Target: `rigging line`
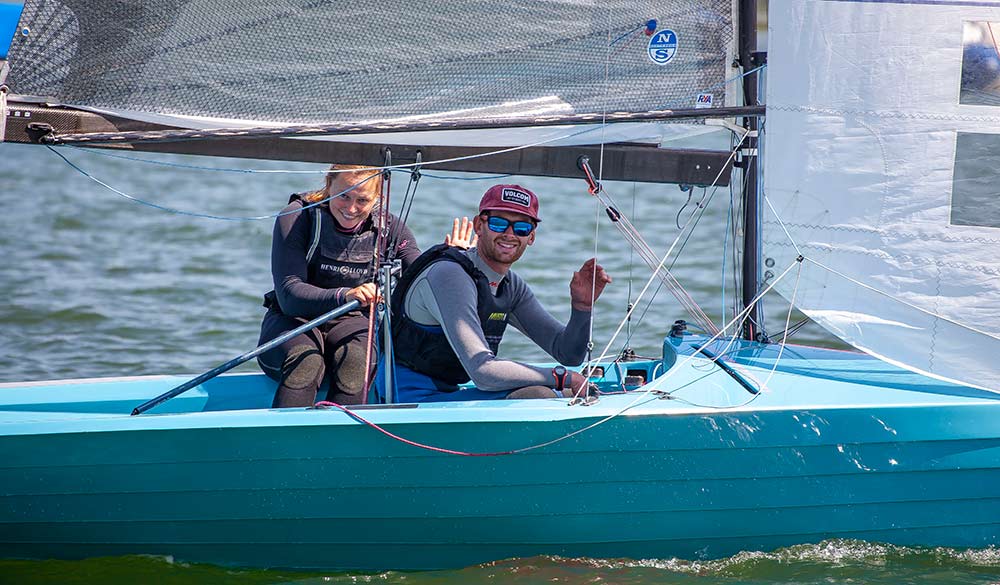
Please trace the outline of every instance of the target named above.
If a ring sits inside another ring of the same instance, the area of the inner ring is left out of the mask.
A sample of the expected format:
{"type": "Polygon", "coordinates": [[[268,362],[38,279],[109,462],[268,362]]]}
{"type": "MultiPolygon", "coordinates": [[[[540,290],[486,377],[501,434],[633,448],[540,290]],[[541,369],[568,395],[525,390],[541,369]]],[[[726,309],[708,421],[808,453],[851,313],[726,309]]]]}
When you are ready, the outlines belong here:
{"type": "Polygon", "coordinates": [[[825,270],[870,291],[911,308],[928,316],[933,317],[974,333],[982,335],[994,340],[1000,341],[1000,337],[954,320],[946,316],[935,313],[873,287],[822,263],[810,257],[805,257],[806,260],[825,270]]]}
{"type": "MultiPolygon", "coordinates": [[[[692,219],[699,209],[703,209],[709,202],[704,200],[707,196],[710,202],[716,191],[712,190],[712,197],[708,197],[708,187],[702,187],[701,194],[701,198],[695,204],[690,216],[688,216],[688,222],[692,219]]],[[[678,229],[681,229],[681,215],[686,207],[691,204],[691,197],[693,197],[695,188],[693,185],[688,190],[688,198],[677,212],[677,217],[674,219],[678,229]]],[[[694,225],[698,225],[697,220],[694,225]]],[[[683,245],[680,250],[684,250],[683,245]]],[[[718,186],[714,189],[718,190],[718,186]]]]}
{"type": "MultiPolygon", "coordinates": [[[[684,100],[679,99],[672,103],[682,105],[689,102],[693,99],[697,99],[700,93],[705,93],[714,91],[718,89],[722,89],[730,84],[740,80],[761,70],[767,68],[767,64],[765,63],[743,73],[741,73],[707,88],[700,89],[698,94],[691,94],[684,100]]],[[[738,86],[742,88],[742,83],[738,86]]]]}
{"type": "Polygon", "coordinates": [[[730,189],[729,209],[727,210],[726,223],[724,230],[724,237],[722,254],[721,281],[721,314],[724,320],[726,317],[726,264],[728,252],[730,229],[733,218],[733,206],[732,189],[730,189]]]}
{"type": "Polygon", "coordinates": [[[785,335],[789,338],[793,336],[804,326],[810,322],[810,318],[805,317],[789,327],[784,331],[780,331],[775,335],[785,335]]]}
{"type": "MultiPolygon", "coordinates": [[[[680,238],[680,233],[674,241],[663,257],[658,266],[654,269],[642,290],[639,295],[636,299],[637,304],[630,308],[625,317],[621,322],[619,322],[618,326],[611,338],[608,342],[597,361],[597,363],[607,358],[608,352],[615,340],[621,332],[622,328],[631,318],[633,312],[634,312],[639,300],[646,294],[646,292],[652,284],[653,280],[658,276],[667,284],[668,289],[671,289],[671,292],[674,292],[674,296],[678,299],[688,312],[692,314],[697,320],[698,316],[696,311],[700,311],[700,310],[695,303],[695,311],[692,311],[686,304],[685,300],[675,292],[672,288],[672,284],[660,275],[660,271],[673,250],[673,249],[677,242],[680,238]]],[[[705,329],[707,331],[715,333],[716,338],[721,332],[717,329],[705,329]]],[[[640,250],[639,253],[640,257],[644,257],[644,250],[640,250]]],[[[714,324],[709,319],[708,324],[714,328],[714,324]]],[[[623,234],[628,240],[628,234],[623,232],[623,234]]],[[[587,360],[592,364],[595,362],[591,359],[587,360]]],[[[749,132],[745,132],[743,136],[745,138],[749,132]]],[[[664,272],[669,275],[669,270],[664,272]]],[[[744,312],[749,313],[749,308],[744,312]]],[[[680,287],[680,283],[676,283],[677,286],[680,287]]],[[[646,311],[649,307],[649,304],[647,304],[646,311]]],[[[600,196],[600,191],[596,196],[600,196]]],[[[740,320],[740,323],[742,327],[742,320],[740,320]]],[[[652,304],[652,298],[649,303],[652,304]]],[[[642,314],[645,315],[645,310],[642,314]]],[[[672,280],[673,278],[671,275],[670,277],[672,280]]],[[[648,264],[652,267],[651,263],[648,264]]],[[[673,282],[676,282],[675,278],[673,282]]],[[[591,358],[593,356],[588,356],[591,358]]],[[[742,143],[742,140],[739,142],[742,143]]],[[[659,290],[659,287],[656,289],[659,290]]],[[[686,296],[686,293],[683,294],[686,296]]],[[[693,302],[693,299],[690,301],[693,302]]],[[[688,221],[690,222],[690,218],[688,221]]]]}
{"type": "MultiPolygon", "coordinates": [[[[420,170],[412,170],[410,174],[409,180],[400,209],[400,217],[402,225],[406,225],[414,202],[421,175],[420,170]]],[[[393,245],[397,243],[394,240],[393,245]]]]}
{"type": "MultiPolygon", "coordinates": [[[[509,173],[505,174],[500,174],[472,177],[453,177],[423,172],[421,176],[429,177],[434,179],[445,180],[470,181],[496,180],[510,177],[515,175],[509,173]]],[[[404,172],[401,169],[400,172],[404,172]]]]}
{"type": "MultiPolygon", "coordinates": [[[[152,203],[127,194],[113,187],[91,175],[56,150],[50,144],[45,146],[62,159],[70,166],[88,178],[109,190],[125,198],[137,203],[180,215],[227,221],[255,221],[282,217],[282,213],[263,216],[241,217],[224,216],[184,211],[152,203]]],[[[555,137],[534,143],[500,150],[433,161],[425,164],[440,164],[489,156],[520,150],[592,131],[597,128],[591,127],[577,133],[555,137]]],[[[300,173],[317,174],[321,173],[326,174],[345,172],[340,170],[308,171],[279,170],[275,171],[258,169],[253,172],[268,174],[272,172],[295,174],[300,173]]],[[[366,167],[352,170],[358,172],[387,170],[382,167],[366,167]]],[[[416,167],[419,163],[407,163],[393,166],[398,169],[416,167]]],[[[321,204],[324,200],[308,206],[303,206],[302,210],[321,204]]],[[[301,210],[297,210],[289,213],[295,213],[301,210]]]]}
{"type": "MultiPolygon", "coordinates": [[[[594,193],[605,205],[616,227],[627,241],[636,250],[651,269],[656,262],[656,257],[653,253],[651,248],[631,222],[617,210],[616,206],[608,202],[609,198],[605,191],[598,189],[594,193]]],[[[698,320],[699,308],[673,276],[667,270],[664,274],[656,273],[662,278],[667,281],[668,287],[682,305],[698,320]]],[[[712,326],[706,316],[705,320],[709,323],[708,327],[712,326]]]]}
{"type": "MultiPolygon", "coordinates": [[[[804,258],[800,256],[793,261],[768,287],[758,293],[753,300],[718,332],[713,335],[702,346],[708,346],[721,337],[723,332],[740,323],[748,316],[754,303],[756,303],[775,287],[777,283],[784,279],[786,276],[796,264],[800,264],[804,258]]],[[[659,378],[650,383],[647,392],[658,391],[660,386],[679,369],[675,366],[666,372],[659,378]]],[[[688,356],[680,365],[685,365],[697,356],[697,351],[688,356]]],[[[734,339],[727,337],[730,340],[730,344],[734,343],[734,339]]]]}
{"type": "MultiPolygon", "coordinates": [[[[663,267],[661,263],[658,267],[653,268],[657,261],[651,250],[640,248],[634,241],[629,238],[629,234],[623,231],[626,240],[630,242],[634,248],[637,248],[640,256],[649,267],[653,269],[652,277],[658,277],[666,283],[668,288],[681,304],[693,317],[697,321],[703,326],[711,325],[711,321],[706,318],[703,312],[668,270],[663,267]]],[[[620,232],[624,229],[620,227],[620,232]]]]}
{"type": "MultiPolygon", "coordinates": [[[[647,26],[646,23],[641,23],[641,24],[630,30],[622,34],[618,37],[609,43],[609,47],[617,43],[626,37],[639,31],[647,26]]],[[[609,31],[609,37],[610,35],[610,29],[609,31]]]]}
{"type": "MultiPolygon", "coordinates": [[[[756,383],[761,390],[767,390],[768,386],[776,371],[780,362],[787,344],[787,335],[780,340],[778,353],[770,370],[766,378],[763,382],[759,382],[750,372],[740,371],[741,374],[748,377],[756,383]]],[[[786,314],[785,323],[785,331],[787,331],[797,294],[802,270],[802,261],[796,261],[797,266],[796,277],[793,287],[793,291],[786,314]]],[[[735,338],[732,339],[727,347],[731,347],[734,342],[735,338]]]]}
{"type": "MultiPolygon", "coordinates": [[[[718,330],[714,324],[704,313],[683,289],[679,282],[670,275],[669,270],[664,270],[666,276],[660,276],[665,280],[671,280],[674,282],[667,282],[668,288],[685,308],[704,327],[706,331],[713,332],[718,330]],[[698,319],[701,312],[702,318],[698,319]]],[[[733,149],[728,159],[713,182],[713,186],[721,176],[723,171],[735,155],[745,139],[749,134],[749,130],[745,130],[739,141],[733,149]]],[[[651,248],[643,242],[644,247],[635,247],[639,253],[640,257],[652,268],[654,263],[650,260],[651,248]]],[[[678,241],[684,233],[683,228],[671,245],[658,268],[654,269],[654,274],[659,274],[667,257],[671,254],[678,241]]],[[[629,228],[632,232],[639,233],[627,218],[618,213],[618,219],[623,221],[629,228]]],[[[628,242],[633,242],[631,234],[626,232],[623,226],[619,226],[619,222],[614,222],[628,242]]],[[[610,196],[605,190],[601,189],[594,195],[600,198],[607,197],[610,201],[610,196]]],[[[685,230],[691,222],[693,215],[684,225],[685,230]]],[[[690,238],[690,231],[686,237],[690,238]]],[[[700,220],[701,215],[697,216],[700,220]]],[[[714,196],[715,190],[712,191],[714,196]]],[[[703,216],[704,210],[701,211],[703,216]]]]}
{"type": "MultiPolygon", "coordinates": [[[[657,287],[650,296],[642,312],[639,316],[636,322],[636,329],[643,323],[645,317],[659,293],[662,289],[664,285],[663,281],[660,281],[657,287]]],[[[629,348],[631,340],[631,333],[627,331],[625,343],[621,344],[621,349],[613,363],[618,363],[624,354],[625,350],[629,348]]],[[[630,303],[627,309],[625,322],[631,323],[631,314],[629,313],[634,307],[638,308],[639,299],[634,304],[630,303]]],[[[621,380],[624,380],[622,376],[621,380]]]]}
{"type": "MultiPolygon", "coordinates": [[[[761,391],[766,390],[777,369],[786,346],[787,338],[783,337],[780,343],[778,353],[770,370],[767,377],[763,383],[759,382],[753,375],[745,371],[739,371],[740,374],[748,377],[759,385],[760,390],[746,401],[735,408],[740,408],[749,404],[755,400],[762,392],[761,391]]],[[[793,298],[789,305],[789,309],[786,316],[786,332],[788,328],[788,324],[794,304],[794,299],[797,293],[802,266],[802,262],[797,262],[798,267],[795,284],[793,290],[793,298]]],[[[707,408],[718,408],[710,405],[700,405],[690,401],[678,397],[677,399],[687,404],[694,406],[699,406],[707,408]]],[[[726,348],[732,347],[733,341],[732,339],[726,348]]],[[[719,357],[726,354],[730,350],[726,349],[719,357]]],[[[669,396],[675,396],[671,392],[669,396]]]]}
{"type": "MultiPolygon", "coordinates": [[[[522,453],[552,445],[573,437],[603,424],[621,415],[635,407],[644,405],[662,398],[656,394],[655,388],[647,388],[631,402],[617,411],[581,428],[549,441],[513,450],[493,452],[469,452],[453,450],[413,441],[392,433],[381,426],[369,421],[357,413],[339,404],[325,401],[317,404],[317,406],[333,406],[351,418],[376,430],[396,440],[412,446],[441,453],[465,456],[501,456],[522,453]]],[[[679,367],[670,370],[648,386],[652,386],[672,376],[674,372],[679,371],[679,367]]],[[[768,289],[762,292],[761,296],[767,292],[788,273],[791,266],[782,273],[768,289]]],[[[687,364],[696,357],[697,353],[687,356],[680,366],[687,364]]],[[[722,409],[738,408],[744,405],[720,407],[711,406],[705,408],[722,409]]],[[[682,398],[667,394],[671,399],[688,402],[682,398]]],[[[585,405],[585,402],[571,402],[567,404],[585,405]]],[[[719,336],[718,332],[707,344],[713,341],[719,336]]],[[[751,401],[760,394],[752,396],[751,401]]]]}
{"type": "Polygon", "coordinates": [[[683,211],[687,206],[690,202],[692,197],[692,193],[694,188],[693,186],[683,186],[688,188],[685,190],[687,199],[683,205],[679,208],[677,213],[675,217],[675,225],[679,231],[680,230],[683,229],[680,223],[680,218],[683,211]]]}
{"type": "Polygon", "coordinates": [[[997,53],[997,57],[1000,58],[1000,45],[998,45],[997,40],[993,32],[992,26],[992,22],[985,22],[986,26],[989,33],[994,46],[995,52],[997,53]]]}
{"type": "MultiPolygon", "coordinates": [[[[381,177],[378,207],[375,211],[377,215],[376,228],[376,237],[371,264],[372,281],[376,288],[375,298],[368,306],[368,316],[365,369],[362,402],[367,403],[368,390],[371,386],[373,370],[373,354],[375,354],[376,332],[376,310],[379,286],[380,267],[383,256],[387,259],[389,255],[388,242],[390,209],[391,205],[391,149],[385,148],[385,170],[378,173],[381,177]]],[[[383,298],[383,307],[387,301],[383,298]]],[[[376,364],[378,358],[375,356],[376,364]]]]}
{"type": "MultiPolygon", "coordinates": [[[[785,326],[784,334],[781,339],[778,354],[775,359],[774,367],[777,368],[777,364],[779,363],[785,347],[787,343],[789,326],[793,309],[797,298],[797,292],[799,287],[802,269],[802,264],[800,261],[798,268],[795,281],[793,288],[792,297],[789,301],[789,307],[786,313],[785,326]]],[[[764,383],[765,387],[769,383],[774,373],[773,369],[764,383]]]]}
{"type": "MultiPolygon", "coordinates": [[[[606,11],[607,17],[607,29],[606,34],[609,41],[605,49],[604,74],[602,113],[598,170],[598,186],[603,174],[603,164],[606,138],[607,116],[608,103],[609,99],[611,44],[610,40],[611,34],[611,13],[610,8],[606,11]]],[[[591,278],[592,283],[591,296],[591,316],[589,325],[587,347],[587,362],[592,364],[592,353],[594,345],[594,325],[596,309],[596,277],[598,262],[599,250],[600,206],[595,200],[595,214],[594,227],[595,231],[594,244],[594,260],[591,278]]],[[[579,397],[580,393],[584,393],[588,382],[584,381],[574,394],[574,399],[579,397]]]]}
{"type": "Polygon", "coordinates": [[[731,251],[732,257],[732,276],[734,289],[733,304],[733,314],[737,312],[738,299],[742,299],[742,284],[740,280],[740,251],[737,244],[742,225],[741,221],[742,207],[741,203],[737,198],[735,188],[730,184],[730,209],[732,210],[731,223],[731,227],[732,247],[731,251]]]}
{"type": "Polygon", "coordinates": [[[373,175],[361,181],[334,195],[303,206],[299,209],[262,216],[238,217],[208,214],[186,211],[150,202],[127,194],[96,178],[74,163],[51,146],[45,145],[49,150],[64,161],[72,168],[104,188],[124,198],[136,203],[178,215],[226,221],[256,221],[276,218],[300,212],[323,204],[336,197],[344,195],[377,175],[373,175]]]}
{"type": "MultiPolygon", "coordinates": [[[[646,304],[636,323],[636,327],[642,324],[645,316],[651,307],[653,302],[666,283],[662,278],[655,289],[646,304]]],[[[622,322],[625,323],[630,323],[632,314],[639,304],[646,290],[645,287],[637,297],[635,303],[628,303],[626,315],[622,322]]],[[[631,297],[631,278],[632,278],[630,265],[629,299],[631,297]]],[[[626,348],[627,343],[622,346],[623,353],[626,348]]],[[[630,257],[632,252],[635,248],[630,248],[630,257]]],[[[630,333],[626,340],[631,340],[630,333]]],[[[651,279],[656,275],[651,273],[651,279]]],[[[618,358],[615,361],[617,364],[618,358]]]]}
{"type": "MultiPolygon", "coordinates": [[[[632,288],[634,261],[634,256],[635,252],[634,248],[630,247],[629,254],[629,263],[627,299],[627,311],[631,309],[632,305],[632,288]]],[[[632,185],[632,200],[631,215],[635,217],[636,197],[637,184],[633,180],[632,185]]],[[[626,345],[630,345],[632,336],[631,323],[631,319],[629,318],[626,335],[626,345]]]]}
{"type": "MultiPolygon", "coordinates": [[[[396,232],[396,235],[390,249],[394,250],[402,233],[402,226],[406,226],[419,183],[422,174],[419,167],[415,167],[409,171],[409,179],[402,203],[401,203],[399,216],[401,224],[401,229],[396,232]]],[[[418,150],[415,157],[418,162],[422,159],[422,153],[418,150]]]]}
{"type": "MultiPolygon", "coordinates": [[[[698,313],[704,314],[694,301],[684,290],[678,281],[670,274],[669,270],[665,269],[662,262],[657,266],[654,266],[656,262],[656,258],[650,255],[652,250],[639,249],[638,251],[640,256],[653,271],[651,278],[658,277],[667,284],[668,288],[674,295],[684,308],[700,323],[705,326],[706,320],[698,313]]],[[[629,239],[628,234],[623,233],[628,241],[629,239]]],[[[631,242],[633,247],[637,247],[635,243],[631,242]]],[[[710,319],[706,323],[711,324],[710,319]]]]}
{"type": "Polygon", "coordinates": [[[776,210],[771,203],[770,198],[764,195],[763,200],[771,211],[788,240],[789,243],[794,247],[797,254],[801,255],[803,254],[797,243],[793,238],[776,210]]]}
{"type": "Polygon", "coordinates": [[[621,331],[625,324],[631,317],[640,299],[642,299],[654,280],[659,276],[659,270],[666,261],[670,252],[669,250],[660,262],[660,265],[655,268],[646,282],[643,288],[637,296],[636,305],[629,309],[624,319],[621,321],[596,362],[604,360],[608,356],[608,351],[621,331]]]}
{"type": "Polygon", "coordinates": [[[356,421],[366,425],[397,441],[422,449],[453,455],[483,457],[513,455],[523,453],[542,448],[555,444],[590,430],[618,416],[631,409],[661,399],[657,396],[652,396],[647,400],[641,403],[634,401],[620,410],[581,428],[548,441],[521,448],[504,451],[488,452],[469,452],[444,448],[414,441],[395,434],[387,430],[383,427],[366,419],[356,412],[336,403],[324,401],[316,404],[317,407],[334,407],[356,421]]]}
{"type": "MultiPolygon", "coordinates": [[[[69,144],[62,147],[93,155],[173,168],[181,168],[195,170],[244,174],[266,174],[284,173],[335,174],[346,171],[324,169],[320,170],[263,169],[244,169],[224,167],[214,167],[156,160],[140,157],[119,154],[92,147],[86,147],[69,144]]],[[[494,180],[513,176],[510,174],[501,174],[470,177],[454,177],[423,172],[423,176],[441,180],[470,181],[494,180]]],[[[410,172],[397,166],[391,170],[394,172],[410,172]]]]}
{"type": "MultiPolygon", "coordinates": [[[[652,394],[664,394],[671,399],[684,400],[658,388],[671,378],[686,365],[696,358],[699,354],[695,351],[679,363],[667,370],[663,375],[646,385],[646,389],[641,392],[631,404],[623,408],[616,413],[597,422],[594,426],[604,423],[634,407],[640,400],[652,394]]],[[[709,345],[719,338],[723,331],[727,330],[738,321],[742,323],[750,311],[751,304],[737,315],[720,331],[716,333],[702,345],[709,345]]],[[[771,285],[759,293],[753,301],[755,303],[767,293],[779,282],[784,278],[795,264],[800,262],[801,256],[780,274],[771,285]]],[[[758,392],[747,402],[737,405],[731,405],[727,407],[711,407],[709,408],[728,409],[743,407],[762,393],[758,392]]],[[[603,360],[610,345],[613,341],[613,337],[599,359],[603,360]]],[[[651,283],[652,279],[647,282],[647,286],[651,283]]],[[[731,338],[730,345],[735,342],[731,338]]],[[[695,406],[700,406],[693,403],[687,402],[695,406]]],[[[710,363],[715,361],[709,358],[710,363]]],[[[744,375],[748,375],[744,372],[739,372],[744,375]]]]}
{"type": "MultiPolygon", "coordinates": [[[[600,129],[601,125],[594,125],[572,132],[551,137],[531,143],[473,154],[418,163],[405,163],[393,165],[393,169],[408,169],[415,166],[429,166],[470,160],[514,152],[548,144],[559,141],[580,136],[600,129]]],[[[229,172],[249,172],[263,174],[332,174],[346,171],[328,170],[257,169],[224,169],[229,172]]],[[[117,155],[71,144],[59,144],[60,147],[70,147],[85,150],[91,153],[109,157],[128,158],[122,155],[117,155]]],[[[365,167],[352,170],[355,172],[374,171],[386,170],[382,167],[365,167]]],[[[171,164],[147,159],[134,158],[132,160],[169,166],[171,164]]],[[[208,167],[190,167],[205,170],[219,171],[220,169],[208,167]]]]}

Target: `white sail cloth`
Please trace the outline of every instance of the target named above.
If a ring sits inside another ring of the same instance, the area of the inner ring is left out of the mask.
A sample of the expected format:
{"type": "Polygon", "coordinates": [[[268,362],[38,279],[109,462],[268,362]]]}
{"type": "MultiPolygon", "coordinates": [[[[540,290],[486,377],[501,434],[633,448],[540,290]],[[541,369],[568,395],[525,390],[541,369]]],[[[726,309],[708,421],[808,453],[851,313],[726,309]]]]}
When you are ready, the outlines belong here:
{"type": "Polygon", "coordinates": [[[853,346],[881,358],[935,376],[1000,392],[1000,170],[1000,100],[966,98],[977,81],[966,70],[980,62],[987,82],[1000,80],[1000,57],[994,37],[974,46],[970,29],[1000,34],[1000,2],[934,0],[905,2],[772,0],[770,5],[765,180],[763,222],[765,260],[777,274],[800,254],[804,257],[800,282],[788,277],[776,288],[810,317],[853,346]],[[971,57],[980,49],[985,58],[974,62],[971,57]]]}
{"type": "Polygon", "coordinates": [[[700,104],[724,105],[735,40],[733,0],[513,0],[497,3],[458,0],[444,5],[437,0],[354,0],[346,2],[176,0],[26,0],[18,34],[10,48],[10,92],[106,111],[238,121],[298,125],[454,117],[464,120],[484,120],[549,112],[592,114],[693,108],[700,104]],[[655,37],[643,33],[647,26],[670,32],[675,44],[669,58],[656,57],[655,37]]]}

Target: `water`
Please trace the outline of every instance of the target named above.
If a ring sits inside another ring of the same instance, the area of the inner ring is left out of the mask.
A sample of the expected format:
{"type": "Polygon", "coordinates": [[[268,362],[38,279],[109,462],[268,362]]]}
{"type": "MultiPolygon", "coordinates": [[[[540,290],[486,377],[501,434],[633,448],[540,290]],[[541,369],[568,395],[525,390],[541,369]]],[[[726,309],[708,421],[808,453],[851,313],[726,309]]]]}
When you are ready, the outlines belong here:
{"type": "Polygon", "coordinates": [[[137,556],[91,559],[83,561],[0,561],[0,584],[35,585],[113,584],[156,583],[163,585],[272,585],[370,584],[431,585],[478,583],[527,585],[548,583],[638,585],[740,585],[773,584],[819,585],[842,584],[887,585],[990,585],[1000,582],[1000,550],[965,551],[895,547],[852,541],[829,541],[815,545],[802,545],[768,553],[742,553],[726,559],[694,562],[675,559],[631,561],[540,557],[500,561],[457,570],[416,572],[348,573],[234,569],[177,562],[170,558],[137,556]]]}
{"type": "MultiPolygon", "coordinates": [[[[6,301],[0,305],[0,381],[13,381],[168,373],[199,373],[254,347],[263,310],[259,297],[271,287],[268,261],[272,221],[222,221],[172,213],[131,202],[88,179],[43,147],[0,144],[0,174],[7,197],[0,223],[0,286],[6,301]]],[[[169,558],[136,556],[78,561],[0,561],[0,583],[176,583],[180,584],[337,583],[700,583],[915,583],[1000,584],[1000,553],[992,549],[973,551],[903,548],[848,541],[834,541],[764,553],[743,553],[727,559],[695,562],[675,559],[636,561],[547,558],[515,559],[449,571],[364,574],[233,569],[176,562],[169,558]]],[[[579,181],[509,177],[539,193],[543,220],[536,243],[516,266],[548,308],[560,319],[568,315],[568,283],[572,270],[596,252],[615,280],[597,305],[594,332],[596,351],[605,348],[620,323],[629,300],[635,301],[650,273],[625,245],[579,181]]],[[[65,155],[97,178],[135,197],[188,212],[243,217],[270,215],[282,208],[291,192],[312,189],[321,184],[321,175],[214,172],[181,168],[175,165],[201,165],[219,168],[321,170],[317,165],[140,154],[135,156],[167,164],[155,165],[63,148],[65,155]]],[[[730,193],[722,188],[712,196],[694,233],[678,254],[674,274],[715,321],[733,310],[732,235],[727,229],[730,193]]],[[[473,176],[428,172],[419,189],[409,222],[423,248],[441,240],[452,216],[472,214],[482,192],[495,181],[470,181],[473,176]]],[[[659,255],[677,238],[676,218],[695,210],[677,186],[610,184],[608,190],[659,255]]],[[[661,290],[646,310],[648,295],[639,302],[645,317],[633,317],[629,345],[640,355],[659,356],[662,339],[675,318],[688,318],[669,294],[661,290]]],[[[529,341],[514,335],[504,341],[502,355],[518,359],[546,359],[529,341]]],[[[775,298],[767,305],[770,331],[783,328],[785,305],[775,298]]],[[[837,345],[821,331],[807,326],[795,337],[796,342],[837,345]]],[[[393,195],[398,206],[407,177],[396,175],[393,195]]],[[[615,353],[624,345],[624,333],[611,345],[615,353]]]]}
{"type": "MultiPolygon", "coordinates": [[[[42,146],[0,144],[0,171],[8,202],[0,219],[0,245],[6,260],[0,267],[0,292],[7,301],[0,306],[0,382],[163,373],[199,373],[255,346],[262,314],[261,295],[272,287],[269,269],[269,248],[273,220],[246,221],[209,219],[173,213],[130,201],[88,179],[42,146]]],[[[621,323],[630,300],[635,303],[651,272],[630,250],[579,181],[532,177],[474,181],[475,176],[427,172],[420,185],[409,221],[422,248],[440,242],[454,215],[473,215],[482,192],[495,181],[520,182],[539,193],[543,220],[535,242],[515,268],[532,286],[543,304],[559,319],[568,319],[568,283],[573,271],[595,252],[614,280],[597,304],[594,327],[595,353],[604,349],[621,323]]],[[[321,165],[147,154],[126,155],[167,164],[149,164],[65,147],[60,151],[89,174],[124,193],[154,204],[190,213],[232,217],[268,216],[280,211],[291,192],[313,189],[322,184],[321,165]],[[299,174],[205,171],[176,165],[237,169],[296,170],[299,174]]],[[[673,272],[716,323],[721,323],[724,299],[731,317],[734,294],[732,235],[726,227],[731,195],[726,187],[713,192],[690,240],[679,243],[673,272]]],[[[677,220],[698,209],[676,185],[608,184],[607,189],[659,256],[678,238],[677,220]]],[[[658,280],[638,302],[639,308],[609,348],[615,354],[628,344],[640,355],[659,356],[663,337],[675,319],[691,319],[667,291],[658,289],[658,280]]],[[[513,332],[503,345],[500,354],[516,359],[545,359],[531,342],[513,332]]],[[[786,307],[775,299],[768,311],[772,332],[783,328],[786,307]]],[[[820,329],[805,329],[794,340],[836,346],[820,329]]],[[[396,174],[393,197],[398,208],[408,176],[396,174]]]]}

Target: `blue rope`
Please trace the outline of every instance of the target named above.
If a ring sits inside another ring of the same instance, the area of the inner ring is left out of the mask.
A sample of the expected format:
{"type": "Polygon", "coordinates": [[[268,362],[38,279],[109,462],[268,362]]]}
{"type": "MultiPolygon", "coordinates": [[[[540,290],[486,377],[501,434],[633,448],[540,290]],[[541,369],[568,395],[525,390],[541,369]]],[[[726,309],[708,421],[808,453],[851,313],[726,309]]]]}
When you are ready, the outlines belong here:
{"type": "Polygon", "coordinates": [[[280,169],[276,170],[266,169],[245,169],[218,167],[211,167],[155,160],[106,152],[92,148],[72,145],[65,145],[64,147],[73,149],[90,154],[130,161],[169,167],[220,172],[228,172],[248,174],[278,174],[282,173],[291,174],[325,174],[329,172],[327,169],[299,170],[280,169]]]}
{"type": "Polygon", "coordinates": [[[638,26],[624,33],[618,37],[614,40],[610,42],[608,46],[612,46],[621,40],[628,36],[633,34],[638,31],[646,27],[646,23],[643,23],[638,26]]]}
{"type": "Polygon", "coordinates": [[[300,212],[317,206],[327,202],[331,199],[344,195],[364,183],[379,175],[378,172],[336,194],[313,203],[304,206],[300,209],[268,215],[260,216],[242,217],[224,216],[185,211],[157,204],[134,197],[114,188],[94,177],[52,147],[47,145],[48,149],[59,157],[72,168],[91,180],[116,194],[136,203],[178,215],[227,221],[256,221],[276,218],[300,212]]]}
{"type": "MultiPolygon", "coordinates": [[[[767,64],[764,64],[757,67],[713,86],[700,90],[700,93],[704,93],[723,88],[732,83],[740,80],[747,76],[766,68],[767,64]]],[[[671,109],[673,106],[665,106],[665,109],[671,109]]],[[[691,96],[696,99],[698,95],[691,96]]],[[[710,107],[705,109],[710,111],[710,107]]]]}
{"type": "MultiPolygon", "coordinates": [[[[426,177],[443,180],[474,181],[489,180],[493,180],[511,177],[513,174],[502,174],[479,177],[449,177],[440,175],[436,175],[422,171],[421,174],[426,177]]],[[[396,172],[410,172],[403,170],[399,170],[396,172]]]]}

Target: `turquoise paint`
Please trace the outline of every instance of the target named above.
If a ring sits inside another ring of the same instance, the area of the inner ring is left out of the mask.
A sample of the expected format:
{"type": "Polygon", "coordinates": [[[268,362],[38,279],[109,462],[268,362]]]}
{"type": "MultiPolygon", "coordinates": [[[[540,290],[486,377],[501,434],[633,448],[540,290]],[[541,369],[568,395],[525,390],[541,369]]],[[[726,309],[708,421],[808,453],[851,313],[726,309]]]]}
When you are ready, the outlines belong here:
{"type": "MultiPolygon", "coordinates": [[[[634,392],[603,396],[596,405],[570,408],[561,400],[453,403],[367,408],[357,412],[401,436],[438,446],[471,451],[499,451],[547,442],[618,413],[595,428],[544,448],[513,456],[468,458],[430,452],[396,442],[333,409],[268,409],[275,385],[261,375],[223,375],[166,404],[173,411],[130,418],[126,413],[137,403],[178,385],[185,378],[167,377],[0,385],[0,552],[12,557],[65,558],[142,553],[170,555],[183,560],[250,566],[375,569],[459,567],[507,557],[550,554],[574,557],[725,557],[742,550],[766,550],[835,537],[862,538],[905,545],[980,547],[1000,544],[1000,400],[892,368],[860,354],[788,347],[765,392],[754,398],[714,364],[687,356],[693,338],[684,338],[670,370],[653,383],[674,399],[634,392]],[[882,388],[874,388],[863,372],[877,372],[882,388]]],[[[775,349],[750,343],[735,353],[744,374],[764,381],[771,373],[775,349]]]]}
{"type": "Polygon", "coordinates": [[[6,59],[14,36],[16,34],[24,4],[23,1],[16,2],[8,0],[0,0],[0,60],[6,59]]]}

